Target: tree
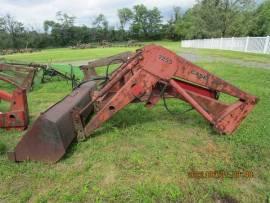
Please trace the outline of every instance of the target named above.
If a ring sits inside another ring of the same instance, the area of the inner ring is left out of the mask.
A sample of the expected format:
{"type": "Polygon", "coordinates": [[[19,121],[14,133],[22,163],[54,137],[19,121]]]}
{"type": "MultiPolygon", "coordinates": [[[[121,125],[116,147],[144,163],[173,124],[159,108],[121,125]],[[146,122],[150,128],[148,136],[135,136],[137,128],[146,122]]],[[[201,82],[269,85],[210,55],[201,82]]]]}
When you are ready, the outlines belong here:
{"type": "Polygon", "coordinates": [[[182,16],[181,9],[182,8],[174,6],[172,10],[172,15],[170,19],[167,23],[168,24],[163,25],[163,36],[169,39],[176,40],[182,39],[182,34],[181,36],[182,27],[179,31],[179,33],[176,29],[180,27],[181,27],[182,20],[182,16]]]}
{"type": "Polygon", "coordinates": [[[47,20],[43,22],[43,26],[45,33],[48,33],[50,31],[51,32],[50,28],[51,30],[55,25],[56,23],[53,21],[52,21],[47,20]]]}
{"type": "Polygon", "coordinates": [[[126,35],[128,35],[125,29],[126,29],[127,25],[133,18],[133,13],[131,9],[127,8],[123,8],[118,10],[118,16],[120,23],[120,27],[119,38],[121,41],[126,40],[127,40],[128,36],[126,35]]]}
{"type": "Polygon", "coordinates": [[[207,38],[216,37],[237,36],[246,35],[248,32],[248,28],[252,23],[252,18],[251,14],[254,7],[254,0],[198,0],[197,4],[187,11],[183,17],[183,21],[177,25],[176,32],[180,32],[185,35],[185,38],[207,38]]]}
{"type": "Polygon", "coordinates": [[[181,39],[185,39],[202,38],[205,36],[204,31],[202,28],[202,19],[197,17],[194,13],[195,13],[195,9],[193,6],[193,8],[188,10],[183,16],[181,20],[182,21],[177,21],[175,25],[175,35],[179,37],[181,39]]]}
{"type": "Polygon", "coordinates": [[[180,20],[181,20],[182,16],[181,11],[181,7],[177,6],[174,6],[173,9],[173,17],[171,19],[174,23],[180,20]]]}
{"type": "Polygon", "coordinates": [[[0,17],[0,32],[4,32],[5,30],[5,21],[3,17],[0,17]]]}
{"type": "Polygon", "coordinates": [[[96,28],[104,29],[108,29],[108,22],[106,18],[103,14],[99,14],[94,21],[93,24],[96,28]]]}
{"type": "Polygon", "coordinates": [[[73,16],[69,16],[68,14],[61,12],[63,11],[58,11],[56,14],[57,21],[64,27],[73,27],[74,25],[74,24],[76,17],[73,16]]]}
{"type": "Polygon", "coordinates": [[[5,31],[5,21],[3,17],[0,17],[0,50],[3,49],[11,47],[11,42],[9,34],[5,31]]]}
{"type": "Polygon", "coordinates": [[[127,24],[127,23],[131,21],[133,17],[133,13],[131,9],[127,8],[123,8],[118,10],[118,15],[122,31],[123,30],[124,30],[127,24]]]}
{"type": "Polygon", "coordinates": [[[156,40],[154,39],[159,39],[161,34],[161,24],[162,20],[161,12],[157,9],[159,8],[155,7],[153,9],[148,11],[148,27],[147,31],[150,38],[156,40]]]}
{"type": "Polygon", "coordinates": [[[141,4],[142,5],[136,5],[133,7],[134,13],[133,21],[131,27],[133,34],[134,37],[140,39],[157,39],[160,37],[161,31],[161,21],[162,17],[160,11],[156,7],[151,10],[148,10],[145,6],[141,4]]]}
{"type": "Polygon", "coordinates": [[[220,16],[219,20],[220,19],[222,23],[221,28],[222,36],[233,36],[246,35],[248,30],[248,27],[251,23],[252,18],[251,17],[251,10],[256,7],[255,6],[255,1],[253,0],[223,0],[217,3],[216,4],[218,9],[217,10],[217,16],[221,15],[220,16]]]}
{"type": "Polygon", "coordinates": [[[46,33],[50,32],[51,37],[52,35],[53,41],[52,43],[59,46],[64,46],[71,45],[75,43],[73,38],[74,34],[74,28],[73,30],[74,25],[75,17],[67,14],[60,11],[59,10],[56,14],[56,17],[57,21],[46,21],[43,23],[44,29],[46,33]]]}
{"type": "Polygon", "coordinates": [[[98,41],[107,40],[108,38],[108,34],[109,24],[106,18],[103,14],[99,14],[96,18],[93,23],[93,25],[96,29],[96,38],[98,41]]]}
{"type": "Polygon", "coordinates": [[[255,19],[253,26],[250,30],[250,34],[256,36],[263,36],[270,35],[270,0],[266,0],[256,9],[253,16],[255,19]]]}
{"type": "Polygon", "coordinates": [[[147,27],[148,25],[147,20],[148,16],[148,12],[147,8],[143,5],[137,5],[133,7],[134,11],[134,17],[132,25],[132,30],[134,34],[137,38],[141,38],[143,35],[146,39],[148,36],[147,27]]]}
{"type": "Polygon", "coordinates": [[[24,31],[24,27],[22,23],[15,20],[14,17],[8,14],[2,19],[2,26],[4,29],[9,35],[12,43],[12,47],[15,48],[19,48],[20,46],[20,38],[24,31]]]}

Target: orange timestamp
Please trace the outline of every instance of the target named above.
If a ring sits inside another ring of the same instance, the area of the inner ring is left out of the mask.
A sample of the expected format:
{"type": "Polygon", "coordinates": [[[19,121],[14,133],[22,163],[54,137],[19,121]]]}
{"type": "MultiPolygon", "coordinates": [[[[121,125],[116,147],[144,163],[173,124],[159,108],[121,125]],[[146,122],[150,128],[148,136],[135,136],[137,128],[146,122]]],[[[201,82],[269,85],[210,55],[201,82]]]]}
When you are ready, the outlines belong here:
{"type": "Polygon", "coordinates": [[[212,178],[219,179],[230,178],[234,179],[241,178],[253,178],[254,176],[254,175],[253,171],[192,171],[188,172],[188,178],[199,179],[207,179],[212,178]]]}

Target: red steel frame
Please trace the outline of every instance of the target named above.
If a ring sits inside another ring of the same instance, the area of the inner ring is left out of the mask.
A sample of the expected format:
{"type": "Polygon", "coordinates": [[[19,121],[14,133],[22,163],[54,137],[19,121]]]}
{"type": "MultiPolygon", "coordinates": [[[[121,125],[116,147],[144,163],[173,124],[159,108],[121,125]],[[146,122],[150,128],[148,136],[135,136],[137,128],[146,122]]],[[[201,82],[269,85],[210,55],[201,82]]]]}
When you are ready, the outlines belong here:
{"type": "Polygon", "coordinates": [[[12,81],[0,76],[0,80],[1,80],[14,85],[17,88],[11,93],[5,92],[7,91],[0,90],[0,100],[2,100],[10,103],[10,108],[9,112],[0,112],[0,128],[3,128],[8,130],[10,129],[25,130],[27,127],[29,123],[28,108],[26,89],[24,89],[20,88],[17,84],[12,81]]]}
{"type": "MultiPolygon", "coordinates": [[[[13,152],[9,153],[9,159],[16,161],[32,160],[53,163],[57,162],[65,154],[68,147],[74,139],[81,140],[91,136],[92,133],[115,114],[129,104],[134,102],[144,102],[147,108],[151,108],[162,98],[177,98],[184,101],[189,104],[208,121],[213,125],[217,132],[224,134],[230,134],[234,132],[247,115],[251,112],[258,100],[257,98],[241,90],[216,76],[178,56],[174,53],[164,48],[153,45],[149,45],[140,50],[135,54],[130,55],[124,63],[110,75],[105,84],[99,84],[92,81],[85,81],[74,90],[70,95],[47,110],[36,120],[32,127],[23,137],[13,152]],[[218,101],[219,92],[238,98],[236,102],[232,104],[228,104],[218,101]]],[[[109,60],[101,61],[93,63],[95,67],[112,62],[109,60]]],[[[92,72],[88,72],[86,76],[91,80],[92,72]]]]}
{"type": "MultiPolygon", "coordinates": [[[[176,54],[164,48],[154,45],[150,45],[137,52],[135,56],[113,73],[108,83],[99,91],[95,92],[92,102],[89,105],[95,104],[98,108],[96,113],[92,118],[88,124],[84,126],[84,136],[88,138],[95,129],[99,128],[103,123],[109,119],[116,113],[127,105],[132,102],[146,102],[146,107],[152,107],[161,97],[162,91],[160,87],[166,88],[165,93],[166,97],[172,97],[181,99],[188,103],[199,113],[214,126],[217,131],[223,134],[230,134],[234,132],[243,120],[254,107],[258,100],[256,97],[249,94],[232,85],[216,76],[176,55],[176,54]],[[239,99],[236,103],[229,105],[216,100],[219,93],[224,93],[239,99]]],[[[81,114],[85,111],[82,109],[80,113],[81,114]]]]}

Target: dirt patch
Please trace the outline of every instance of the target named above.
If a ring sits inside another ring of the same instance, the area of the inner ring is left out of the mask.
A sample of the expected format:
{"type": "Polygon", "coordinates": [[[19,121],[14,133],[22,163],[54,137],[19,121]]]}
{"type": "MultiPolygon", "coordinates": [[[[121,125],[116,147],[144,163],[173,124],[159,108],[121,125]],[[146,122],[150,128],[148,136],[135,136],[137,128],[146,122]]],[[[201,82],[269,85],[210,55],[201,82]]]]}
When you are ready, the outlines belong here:
{"type": "Polygon", "coordinates": [[[222,197],[218,194],[214,194],[213,197],[214,202],[217,203],[238,203],[239,201],[228,195],[226,195],[222,197]]]}
{"type": "Polygon", "coordinates": [[[109,186],[113,184],[114,182],[115,184],[117,173],[117,169],[116,171],[115,166],[109,166],[107,171],[105,172],[104,173],[104,177],[101,184],[104,186],[109,186]]]}
{"type": "Polygon", "coordinates": [[[255,68],[259,68],[270,69],[270,63],[262,63],[258,62],[246,61],[239,59],[231,59],[223,57],[208,56],[204,56],[191,53],[181,53],[179,55],[188,60],[192,62],[209,62],[213,63],[216,62],[220,62],[236,64],[242,66],[255,68]]]}

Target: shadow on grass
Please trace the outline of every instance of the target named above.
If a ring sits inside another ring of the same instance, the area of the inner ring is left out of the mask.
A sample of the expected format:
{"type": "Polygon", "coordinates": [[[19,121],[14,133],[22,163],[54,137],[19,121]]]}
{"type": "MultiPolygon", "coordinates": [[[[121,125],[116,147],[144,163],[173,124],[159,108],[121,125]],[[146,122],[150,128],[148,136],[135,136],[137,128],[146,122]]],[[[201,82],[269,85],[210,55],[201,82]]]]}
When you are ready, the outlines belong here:
{"type": "MultiPolygon", "coordinates": [[[[104,123],[101,128],[97,129],[86,141],[89,139],[95,139],[100,136],[108,134],[113,131],[117,128],[120,132],[125,130],[134,126],[143,126],[147,128],[151,128],[151,126],[163,125],[167,125],[163,128],[165,134],[167,129],[173,128],[173,125],[169,125],[172,123],[180,123],[178,124],[189,128],[193,126],[200,129],[205,129],[206,125],[208,124],[199,114],[194,111],[189,112],[182,114],[186,110],[190,108],[187,104],[181,105],[172,102],[171,111],[175,113],[172,114],[165,110],[162,105],[159,105],[150,110],[144,107],[143,104],[133,104],[117,113],[112,119],[104,123]],[[146,124],[150,125],[147,127],[146,124]]],[[[71,145],[63,158],[63,160],[67,159],[73,156],[73,154],[76,150],[79,143],[75,140],[71,145]]],[[[211,128],[209,128],[209,135],[217,135],[217,133],[211,128]]]]}

